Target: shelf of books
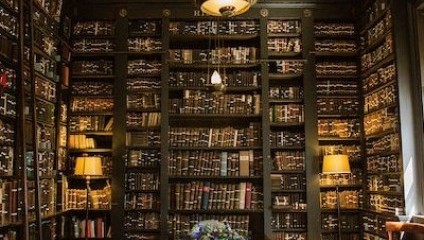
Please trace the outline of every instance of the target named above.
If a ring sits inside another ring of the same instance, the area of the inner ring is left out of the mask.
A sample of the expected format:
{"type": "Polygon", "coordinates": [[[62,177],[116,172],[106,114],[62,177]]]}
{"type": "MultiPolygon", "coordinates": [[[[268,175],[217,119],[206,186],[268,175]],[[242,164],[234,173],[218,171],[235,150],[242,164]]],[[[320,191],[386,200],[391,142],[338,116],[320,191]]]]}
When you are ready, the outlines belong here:
{"type": "Polygon", "coordinates": [[[103,20],[85,20],[75,22],[72,26],[71,45],[73,51],[70,74],[70,98],[68,122],[69,126],[68,153],[69,151],[68,177],[64,177],[62,184],[63,200],[63,208],[67,211],[64,225],[69,227],[62,230],[62,237],[73,239],[84,238],[97,238],[106,239],[111,238],[110,218],[111,200],[111,181],[110,176],[112,172],[112,135],[114,102],[113,97],[113,88],[115,68],[113,54],[115,50],[115,22],[103,20]],[[72,177],[76,158],[82,156],[97,157],[101,158],[103,177],[91,180],[89,189],[86,189],[85,181],[72,177]],[[88,207],[89,215],[87,220],[84,211],[88,207]]]}
{"type": "Polygon", "coordinates": [[[307,209],[305,163],[305,146],[303,76],[305,62],[302,58],[303,47],[302,42],[302,20],[293,18],[289,19],[271,19],[267,20],[267,47],[269,62],[269,91],[268,95],[269,103],[270,140],[272,165],[271,176],[272,221],[273,239],[281,240],[286,239],[307,239],[307,226],[307,209]]]}
{"type": "Polygon", "coordinates": [[[162,46],[162,20],[150,19],[131,19],[128,23],[128,33],[129,37],[127,43],[128,58],[126,88],[126,138],[127,152],[125,162],[124,233],[125,239],[133,240],[142,239],[160,239],[160,216],[161,210],[160,177],[162,156],[161,151],[161,107],[162,103],[161,96],[162,46]]]}
{"type": "Polygon", "coordinates": [[[233,20],[205,19],[187,20],[171,19],[169,26],[170,49],[169,54],[169,131],[168,135],[169,147],[168,168],[170,196],[169,220],[170,224],[169,233],[173,239],[186,239],[189,235],[192,227],[199,221],[213,219],[227,221],[240,235],[249,236],[261,230],[251,226],[249,219],[263,212],[262,171],[262,134],[260,117],[248,117],[261,114],[261,69],[258,63],[260,42],[259,33],[259,20],[233,20]],[[212,85],[211,78],[214,72],[220,76],[222,84],[212,85]],[[240,115],[247,116],[243,119],[240,115]]]}
{"type": "Polygon", "coordinates": [[[366,190],[364,203],[366,210],[363,215],[364,229],[364,239],[387,239],[383,223],[388,220],[394,220],[399,215],[404,214],[405,204],[403,196],[403,170],[401,156],[399,102],[398,84],[393,37],[393,25],[391,11],[392,0],[376,0],[366,5],[365,14],[362,19],[361,40],[361,74],[363,97],[363,118],[365,142],[366,165],[365,170],[366,190]]]}
{"type": "Polygon", "coordinates": [[[360,211],[350,212],[362,208],[362,186],[363,180],[361,151],[360,96],[358,77],[357,54],[358,50],[355,25],[351,20],[329,19],[315,19],[314,30],[315,39],[314,50],[316,58],[317,98],[318,130],[320,153],[320,172],[322,167],[323,156],[341,154],[348,155],[351,168],[351,174],[342,174],[338,177],[328,174],[320,174],[320,184],[321,228],[322,232],[321,239],[331,240],[337,238],[339,226],[343,239],[359,239],[361,226],[360,211]],[[341,210],[340,219],[338,219],[336,185],[339,185],[339,205],[341,210]]]}
{"type": "Polygon", "coordinates": [[[22,174],[19,170],[21,164],[17,156],[18,140],[18,129],[17,102],[18,94],[20,90],[18,78],[18,62],[19,14],[19,10],[18,1],[0,1],[0,10],[2,13],[0,20],[0,79],[0,164],[0,209],[2,209],[0,216],[0,238],[13,239],[17,239],[24,236],[19,230],[23,215],[22,206],[20,202],[23,195],[22,188],[22,174]]]}

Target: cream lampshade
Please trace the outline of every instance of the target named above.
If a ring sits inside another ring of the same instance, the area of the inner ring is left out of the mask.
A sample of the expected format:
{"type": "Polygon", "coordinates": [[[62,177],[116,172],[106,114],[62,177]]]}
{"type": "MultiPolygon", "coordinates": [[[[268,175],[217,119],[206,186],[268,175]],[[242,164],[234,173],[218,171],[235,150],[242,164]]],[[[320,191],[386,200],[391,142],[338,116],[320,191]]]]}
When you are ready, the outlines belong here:
{"type": "Polygon", "coordinates": [[[75,170],[74,174],[80,176],[87,176],[85,177],[94,176],[99,176],[103,175],[102,168],[102,159],[99,157],[95,157],[91,156],[91,157],[87,156],[83,156],[81,157],[77,157],[76,159],[75,170]]]}
{"type": "Polygon", "coordinates": [[[228,16],[226,17],[238,15],[244,13],[249,10],[249,8],[255,4],[257,0],[195,0],[196,4],[200,5],[200,10],[206,14],[213,16],[228,16]]]}
{"type": "Polygon", "coordinates": [[[347,155],[343,155],[339,154],[340,155],[325,155],[323,161],[322,173],[327,174],[351,173],[349,161],[349,159],[347,155]]]}

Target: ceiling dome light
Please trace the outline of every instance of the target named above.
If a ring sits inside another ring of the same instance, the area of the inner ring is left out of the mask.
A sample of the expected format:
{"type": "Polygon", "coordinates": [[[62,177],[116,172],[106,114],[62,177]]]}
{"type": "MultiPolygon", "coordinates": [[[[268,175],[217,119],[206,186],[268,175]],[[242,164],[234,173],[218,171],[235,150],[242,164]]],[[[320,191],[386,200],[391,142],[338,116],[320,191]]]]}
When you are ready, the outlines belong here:
{"type": "Polygon", "coordinates": [[[200,10],[206,14],[213,16],[220,16],[229,17],[242,14],[249,10],[249,8],[255,4],[258,0],[195,0],[196,4],[200,5],[200,10]]]}

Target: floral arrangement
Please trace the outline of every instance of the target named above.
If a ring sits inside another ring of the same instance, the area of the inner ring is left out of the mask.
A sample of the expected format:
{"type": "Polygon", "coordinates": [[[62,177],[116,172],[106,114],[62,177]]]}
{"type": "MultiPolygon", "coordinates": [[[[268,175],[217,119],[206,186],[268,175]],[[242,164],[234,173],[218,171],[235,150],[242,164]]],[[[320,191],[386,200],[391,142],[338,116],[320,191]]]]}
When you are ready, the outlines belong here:
{"type": "Polygon", "coordinates": [[[245,238],[241,236],[235,231],[231,229],[230,225],[226,221],[222,222],[215,220],[206,220],[198,223],[192,228],[190,236],[192,240],[245,240],[245,238]]]}

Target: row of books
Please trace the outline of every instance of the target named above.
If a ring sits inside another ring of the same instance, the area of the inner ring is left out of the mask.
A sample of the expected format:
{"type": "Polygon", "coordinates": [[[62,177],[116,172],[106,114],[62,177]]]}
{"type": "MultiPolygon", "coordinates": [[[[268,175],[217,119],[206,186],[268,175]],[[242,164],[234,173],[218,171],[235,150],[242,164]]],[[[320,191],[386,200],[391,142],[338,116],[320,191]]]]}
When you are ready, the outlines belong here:
{"type": "Polygon", "coordinates": [[[279,86],[277,87],[270,87],[269,90],[269,99],[272,100],[277,100],[296,99],[302,99],[303,97],[303,88],[301,87],[291,87],[283,86],[279,86]]]}
{"type": "Polygon", "coordinates": [[[16,115],[16,100],[15,96],[12,95],[7,93],[4,93],[0,95],[0,115],[11,117],[15,117],[16,115]]]}
{"type": "Polygon", "coordinates": [[[43,80],[43,79],[37,76],[35,76],[35,92],[36,96],[41,97],[46,100],[53,102],[57,101],[56,100],[56,88],[55,84],[50,81],[43,80]]]}
{"type": "Polygon", "coordinates": [[[388,131],[393,130],[391,131],[395,131],[398,129],[399,121],[399,116],[397,112],[397,108],[391,109],[389,109],[385,108],[373,113],[365,115],[364,118],[364,131],[366,136],[370,136],[370,135],[388,131]]]}
{"type": "Polygon", "coordinates": [[[353,37],[355,33],[355,25],[350,23],[333,23],[323,22],[319,22],[314,25],[314,31],[315,35],[328,35],[329,37],[334,36],[351,36],[353,37]]]}
{"type": "Polygon", "coordinates": [[[342,114],[351,115],[357,115],[359,118],[359,99],[357,98],[348,98],[340,99],[334,98],[336,99],[328,98],[320,98],[318,99],[317,100],[317,110],[318,114],[339,114],[344,115],[342,114]]]}
{"type": "Polygon", "coordinates": [[[129,212],[126,212],[124,218],[124,228],[128,230],[134,230],[138,229],[143,230],[141,229],[148,230],[157,230],[159,229],[160,221],[160,214],[156,212],[140,212],[133,211],[129,212]]]}
{"type": "Polygon", "coordinates": [[[397,175],[390,176],[384,175],[378,176],[380,175],[370,175],[372,176],[367,176],[367,190],[370,191],[377,191],[396,192],[400,192],[402,191],[401,180],[400,175],[396,176],[397,175]]]}
{"type": "Polygon", "coordinates": [[[177,210],[220,209],[259,209],[263,208],[262,192],[260,187],[256,186],[250,182],[242,182],[233,184],[204,182],[191,182],[189,183],[177,183],[171,185],[171,208],[177,210]]]}
{"type": "Polygon", "coordinates": [[[395,104],[397,100],[397,90],[395,86],[396,85],[390,85],[388,86],[380,89],[365,96],[364,101],[364,112],[367,113],[371,112],[377,109],[379,109],[383,107],[395,104]]]}
{"type": "Polygon", "coordinates": [[[282,230],[287,229],[305,229],[307,226],[307,215],[303,213],[273,213],[272,216],[272,221],[271,223],[273,230],[277,230],[282,229],[282,230]]]}
{"type": "Polygon", "coordinates": [[[34,70],[39,73],[56,82],[58,82],[60,78],[60,76],[56,74],[57,69],[56,62],[48,58],[41,54],[35,53],[34,56],[34,70]]]}
{"type": "Polygon", "coordinates": [[[124,197],[125,206],[124,204],[125,209],[129,210],[140,209],[147,209],[158,210],[160,207],[160,201],[159,196],[158,194],[150,193],[126,193],[124,197]]]}
{"type": "Polygon", "coordinates": [[[77,21],[74,25],[72,34],[74,35],[91,36],[96,36],[113,35],[115,30],[115,26],[113,22],[109,21],[77,21]]]}
{"type": "Polygon", "coordinates": [[[272,105],[269,109],[269,111],[270,121],[274,123],[303,123],[304,121],[304,106],[299,104],[286,104],[282,105],[272,105]]]}
{"type": "Polygon", "coordinates": [[[306,233],[288,232],[284,232],[278,231],[280,232],[274,232],[273,235],[273,239],[278,240],[305,240],[307,239],[307,235],[306,233]]]}
{"type": "Polygon", "coordinates": [[[74,95],[112,95],[113,93],[113,87],[112,83],[99,81],[93,82],[95,81],[74,81],[72,85],[71,93],[74,95]]]}
{"type": "Polygon", "coordinates": [[[69,122],[69,130],[72,134],[72,132],[91,131],[111,131],[112,129],[113,123],[113,119],[112,117],[104,116],[71,116],[69,122]]]}
{"type": "Polygon", "coordinates": [[[356,62],[334,62],[322,61],[324,62],[320,62],[316,63],[316,72],[318,76],[323,75],[321,76],[332,75],[356,75],[358,72],[358,67],[356,62]]]}
{"type": "Polygon", "coordinates": [[[154,75],[158,75],[160,74],[162,65],[160,61],[156,60],[134,59],[136,60],[129,60],[127,64],[127,72],[129,76],[135,76],[154,75]]]}
{"type": "Polygon", "coordinates": [[[277,20],[271,19],[273,20],[268,20],[267,25],[267,33],[271,34],[288,33],[301,33],[302,29],[301,21],[299,20],[277,20]]]}
{"type": "Polygon", "coordinates": [[[357,49],[356,41],[352,40],[343,40],[327,39],[325,40],[317,40],[316,39],[314,49],[315,47],[315,51],[320,52],[325,52],[344,53],[356,53],[357,49]]]}
{"type": "Polygon", "coordinates": [[[371,68],[394,52],[394,45],[393,38],[392,34],[387,34],[389,35],[386,35],[384,43],[382,44],[374,50],[368,53],[364,54],[361,55],[361,68],[364,72],[365,71],[371,68]]]}
{"type": "MultiPolygon", "coordinates": [[[[13,69],[5,66],[3,64],[0,59],[0,89],[13,90],[11,91],[15,90],[15,86],[17,75],[16,70],[13,69]]],[[[2,53],[1,49],[1,45],[0,48],[0,54],[2,53]]],[[[1,40],[0,42],[1,44],[1,40]]]]}
{"type": "Polygon", "coordinates": [[[66,209],[86,209],[87,205],[87,191],[89,191],[88,208],[93,209],[110,209],[111,205],[111,186],[107,186],[102,189],[91,190],[83,189],[66,189],[65,194],[64,204],[66,209]]]}
{"type": "Polygon", "coordinates": [[[94,138],[90,138],[85,135],[70,135],[69,138],[68,147],[71,149],[93,149],[97,147],[96,141],[94,138]]]}
{"type": "Polygon", "coordinates": [[[148,37],[144,38],[129,38],[127,42],[128,44],[128,51],[131,52],[141,52],[158,51],[162,50],[162,41],[163,40],[155,38],[148,37]]]}
{"type": "Polygon", "coordinates": [[[71,237],[76,238],[85,238],[87,232],[87,237],[90,238],[110,238],[112,237],[110,224],[106,220],[102,218],[88,219],[88,224],[87,222],[86,224],[86,219],[80,219],[75,216],[72,216],[70,222],[71,220],[70,224],[72,227],[70,234],[71,237]],[[86,229],[86,228],[87,223],[88,225],[88,229],[86,229]]]}
{"type": "Polygon", "coordinates": [[[159,188],[159,181],[160,183],[159,175],[155,173],[131,173],[131,172],[125,174],[125,178],[126,188],[128,190],[158,190],[159,188]]]}
{"type": "Polygon", "coordinates": [[[254,114],[259,114],[261,109],[261,96],[258,94],[218,94],[205,91],[189,90],[184,90],[182,98],[169,100],[170,110],[171,113],[191,114],[247,114],[245,115],[254,114]]]}
{"type": "Polygon", "coordinates": [[[0,119],[0,144],[3,146],[13,146],[15,138],[15,126],[11,124],[5,122],[0,119]]]}
{"type": "Polygon", "coordinates": [[[113,99],[111,98],[101,98],[79,97],[73,97],[73,98],[70,105],[71,111],[76,112],[105,112],[112,111],[114,106],[113,99]]]}
{"type": "Polygon", "coordinates": [[[273,161],[273,170],[281,171],[284,170],[304,170],[305,168],[305,152],[303,151],[277,151],[273,153],[272,157],[273,161]]]}
{"type": "Polygon", "coordinates": [[[273,191],[288,190],[302,190],[306,189],[306,178],[304,174],[271,174],[271,188],[273,191]]]}
{"type": "Polygon", "coordinates": [[[371,28],[366,31],[363,37],[360,38],[361,42],[361,43],[364,47],[367,46],[371,46],[379,40],[383,36],[389,32],[392,28],[392,16],[390,11],[388,11],[384,17],[377,23],[371,28]]]}
{"type": "MultiPolygon", "coordinates": [[[[169,74],[169,86],[176,87],[204,86],[210,83],[209,79],[213,72],[192,72],[188,71],[180,72],[171,71],[169,74]]],[[[231,71],[228,69],[225,74],[221,75],[225,84],[230,87],[237,87],[243,86],[247,87],[254,86],[259,86],[260,84],[261,75],[260,72],[254,71],[231,71]]]]}
{"type": "Polygon", "coordinates": [[[135,19],[137,20],[133,20],[129,21],[128,25],[128,29],[129,35],[156,35],[161,34],[161,22],[162,21],[150,19],[152,20],[135,19]]]}
{"type": "Polygon", "coordinates": [[[11,13],[2,6],[0,4],[0,12],[2,13],[0,19],[0,25],[1,27],[4,31],[9,33],[13,36],[17,38],[18,36],[18,30],[19,30],[18,26],[19,26],[17,17],[11,13]]]}
{"type": "Polygon", "coordinates": [[[281,131],[275,132],[277,131],[272,131],[270,134],[270,143],[271,147],[304,147],[305,143],[305,136],[304,132],[298,131],[281,131]]]}
{"type": "MultiPolygon", "coordinates": [[[[48,124],[53,125],[55,120],[55,110],[56,106],[53,104],[49,102],[41,101],[43,100],[37,100],[37,98],[35,102],[36,112],[36,117],[37,121],[48,124]]],[[[25,111],[25,114],[29,113],[25,111]]],[[[31,119],[31,117],[28,118],[31,119]]]]}
{"type": "Polygon", "coordinates": [[[251,20],[252,21],[243,20],[241,21],[194,21],[174,22],[170,22],[169,26],[169,30],[171,34],[197,34],[201,35],[230,34],[254,34],[259,33],[260,25],[259,27],[259,22],[251,20]]]}
{"type": "Polygon", "coordinates": [[[360,136],[360,123],[358,119],[319,119],[318,122],[318,135],[321,137],[333,137],[348,138],[350,137],[355,138],[360,136]]]}
{"type": "Polygon", "coordinates": [[[75,54],[82,53],[104,53],[111,52],[115,50],[115,45],[113,41],[109,39],[78,39],[73,42],[73,49],[75,52],[75,54]]]}
{"type": "Polygon", "coordinates": [[[368,200],[367,204],[370,210],[397,215],[401,215],[405,213],[403,211],[404,201],[402,196],[391,196],[376,194],[369,194],[368,200]]]}
{"type": "Polygon", "coordinates": [[[361,146],[358,144],[338,144],[336,145],[320,145],[319,149],[320,155],[320,156],[331,155],[344,154],[349,156],[349,161],[357,161],[361,159],[361,146]]]}
{"type": "Polygon", "coordinates": [[[302,42],[300,38],[296,37],[287,37],[285,38],[269,38],[267,41],[267,48],[269,52],[273,52],[284,53],[293,52],[300,53],[302,50],[302,42]]]}
{"type": "Polygon", "coordinates": [[[378,87],[396,79],[396,67],[393,62],[387,66],[382,68],[380,68],[375,72],[371,74],[367,77],[362,80],[362,88],[365,93],[377,88],[378,87]]]}
{"type": "Polygon", "coordinates": [[[169,50],[169,61],[171,62],[188,64],[199,63],[226,64],[245,64],[255,62],[258,55],[258,49],[253,47],[242,47],[238,47],[218,48],[209,50],[207,49],[175,49],[169,50]]]}
{"type": "Polygon", "coordinates": [[[252,122],[248,128],[237,127],[239,128],[232,127],[216,128],[191,128],[171,127],[169,133],[169,143],[171,147],[181,147],[185,146],[198,147],[238,147],[261,146],[261,141],[260,124],[252,122]]]}
{"type": "Polygon", "coordinates": [[[261,152],[252,150],[235,152],[203,151],[180,151],[174,150],[170,152],[169,161],[169,172],[170,176],[259,176],[262,172],[262,157],[261,152]]]}
{"type": "Polygon", "coordinates": [[[345,190],[339,192],[339,197],[338,197],[336,192],[334,191],[321,191],[320,194],[320,205],[322,209],[336,209],[337,207],[337,202],[339,202],[340,209],[341,208],[351,208],[356,209],[362,206],[362,194],[360,191],[356,190],[345,190]]]}
{"type": "MultiPolygon", "coordinates": [[[[353,215],[353,217],[350,213],[349,215],[345,214],[341,214],[340,217],[340,228],[345,231],[352,231],[359,230],[361,225],[360,222],[358,215],[353,215]]],[[[338,228],[338,218],[337,214],[329,213],[331,214],[322,214],[321,220],[322,224],[322,229],[325,230],[337,230],[338,228]]]]}
{"type": "Polygon", "coordinates": [[[17,180],[6,180],[4,181],[0,181],[0,199],[3,201],[0,201],[0,224],[5,225],[11,223],[15,223],[20,220],[21,212],[21,207],[18,203],[18,198],[22,193],[22,189],[17,180]]]}
{"type": "Polygon", "coordinates": [[[399,134],[395,133],[396,134],[391,134],[372,140],[366,142],[366,154],[371,155],[383,153],[389,151],[389,152],[394,151],[398,151],[400,148],[400,141],[399,134]]]}
{"type": "Polygon", "coordinates": [[[402,172],[402,167],[400,157],[396,154],[390,154],[386,156],[380,156],[378,155],[374,156],[370,156],[366,158],[366,168],[369,173],[386,173],[384,172],[390,173],[388,172],[398,173],[402,172]]]}
{"type": "Polygon", "coordinates": [[[129,167],[158,167],[161,161],[161,152],[158,150],[129,150],[126,156],[126,166],[129,167]]]}
{"type": "Polygon", "coordinates": [[[304,64],[306,63],[302,60],[276,60],[268,63],[270,73],[290,74],[302,74],[304,69],[304,64]]]}
{"type": "Polygon", "coordinates": [[[317,95],[319,96],[340,95],[351,95],[353,96],[358,95],[358,84],[355,79],[355,81],[350,81],[333,79],[331,80],[318,80],[317,83],[317,95]]]}
{"type": "Polygon", "coordinates": [[[82,76],[99,75],[103,75],[108,76],[113,75],[114,71],[114,65],[113,61],[101,59],[97,60],[77,60],[72,62],[72,74],[75,76],[82,76]]]}
{"type": "Polygon", "coordinates": [[[52,36],[43,32],[40,28],[36,27],[34,30],[34,34],[33,36],[35,45],[44,53],[48,55],[50,57],[55,58],[55,60],[59,60],[59,56],[57,55],[58,45],[58,41],[52,36]]]}
{"type": "Polygon", "coordinates": [[[280,193],[278,194],[273,196],[273,209],[302,210],[306,210],[307,208],[306,198],[305,193],[280,193]]]}
{"type": "Polygon", "coordinates": [[[159,112],[150,112],[146,113],[127,113],[126,118],[126,124],[127,128],[132,128],[151,127],[156,127],[160,126],[161,120],[161,113],[159,112]]]}
{"type": "Polygon", "coordinates": [[[0,146],[0,177],[5,176],[13,176],[14,174],[14,148],[10,146],[0,146]]]}
{"type": "Polygon", "coordinates": [[[143,92],[136,95],[127,95],[127,108],[129,111],[134,110],[160,110],[160,94],[155,92],[143,92]]]}
{"type": "Polygon", "coordinates": [[[161,138],[160,133],[160,129],[154,129],[152,130],[146,129],[144,130],[137,130],[137,132],[127,132],[126,137],[126,145],[132,147],[160,147],[161,138]]]}
{"type": "MultiPolygon", "coordinates": [[[[140,91],[144,90],[157,89],[159,90],[161,87],[161,83],[159,79],[154,77],[138,77],[136,78],[131,78],[127,79],[126,86],[128,87],[126,87],[128,91],[140,91]]],[[[171,80],[171,75],[170,78],[171,80]]]]}
{"type": "Polygon", "coordinates": [[[320,174],[320,186],[330,186],[341,185],[339,186],[348,185],[361,185],[362,183],[363,176],[363,172],[361,169],[357,168],[351,168],[351,173],[347,174],[339,174],[336,176],[333,174],[320,174]]]}

